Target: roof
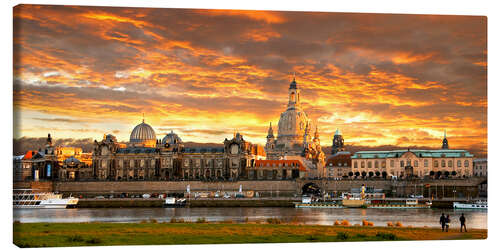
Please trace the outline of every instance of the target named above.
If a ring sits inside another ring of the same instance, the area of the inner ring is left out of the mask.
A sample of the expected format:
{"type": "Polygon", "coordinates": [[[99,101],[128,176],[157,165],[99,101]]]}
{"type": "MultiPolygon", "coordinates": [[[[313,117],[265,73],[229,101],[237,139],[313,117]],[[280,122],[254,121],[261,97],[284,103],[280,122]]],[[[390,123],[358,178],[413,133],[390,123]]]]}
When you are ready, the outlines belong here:
{"type": "Polygon", "coordinates": [[[80,162],[81,161],[77,159],[73,156],[70,157],[65,159],[64,162],[66,164],[79,164],[80,162]]]}
{"type": "Polygon", "coordinates": [[[191,148],[185,148],[180,152],[189,153],[224,153],[224,148],[222,147],[193,147],[191,148]]]}
{"type": "Polygon", "coordinates": [[[396,158],[401,157],[404,153],[409,152],[414,153],[417,157],[424,158],[439,158],[444,157],[448,158],[469,157],[473,157],[472,154],[465,150],[451,150],[447,149],[431,150],[421,150],[411,149],[409,150],[403,150],[381,151],[360,151],[355,153],[351,158],[354,159],[362,159],[385,158],[396,158]]]}
{"type": "Polygon", "coordinates": [[[28,160],[32,158],[37,152],[38,151],[34,151],[30,150],[31,151],[27,151],[23,158],[24,160],[28,160]]]}
{"type": "Polygon", "coordinates": [[[142,147],[131,147],[127,148],[118,148],[116,152],[116,153],[127,154],[147,153],[152,153],[156,152],[156,148],[142,147]]]}
{"type": "Polygon", "coordinates": [[[302,171],[307,171],[307,170],[303,163],[299,160],[256,160],[255,163],[255,167],[259,168],[263,167],[273,167],[273,163],[274,165],[274,167],[282,166],[286,164],[287,164],[290,166],[294,165],[299,167],[299,170],[302,171]]]}

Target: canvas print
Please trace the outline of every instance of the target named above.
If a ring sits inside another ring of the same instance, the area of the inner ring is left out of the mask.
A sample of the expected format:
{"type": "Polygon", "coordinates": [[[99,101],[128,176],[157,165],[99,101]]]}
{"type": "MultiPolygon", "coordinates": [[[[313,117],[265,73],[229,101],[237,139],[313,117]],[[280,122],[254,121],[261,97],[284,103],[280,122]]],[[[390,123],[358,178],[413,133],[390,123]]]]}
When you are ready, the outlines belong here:
{"type": "Polygon", "coordinates": [[[13,148],[13,243],[20,247],[262,243],[487,239],[487,17],[479,16],[188,9],[34,5],[19,5],[13,8],[14,69],[13,96],[14,121],[13,148]]]}

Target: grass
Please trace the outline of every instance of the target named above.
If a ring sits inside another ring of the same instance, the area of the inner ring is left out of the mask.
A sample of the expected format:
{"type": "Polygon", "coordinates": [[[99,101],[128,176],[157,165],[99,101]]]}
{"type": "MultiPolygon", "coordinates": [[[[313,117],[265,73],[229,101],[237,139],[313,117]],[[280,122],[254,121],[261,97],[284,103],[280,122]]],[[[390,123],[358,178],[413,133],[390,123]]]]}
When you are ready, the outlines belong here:
{"type": "Polygon", "coordinates": [[[447,233],[438,228],[379,227],[370,226],[366,227],[338,226],[324,226],[265,223],[259,224],[254,223],[250,224],[220,223],[183,223],[176,219],[175,223],[153,223],[149,222],[139,223],[14,223],[14,244],[20,247],[50,247],[83,246],[137,245],[199,244],[238,243],[274,243],[297,242],[328,242],[351,241],[378,241],[411,240],[469,239],[485,239],[487,235],[487,230],[470,229],[468,233],[462,233],[454,229],[447,233]]]}

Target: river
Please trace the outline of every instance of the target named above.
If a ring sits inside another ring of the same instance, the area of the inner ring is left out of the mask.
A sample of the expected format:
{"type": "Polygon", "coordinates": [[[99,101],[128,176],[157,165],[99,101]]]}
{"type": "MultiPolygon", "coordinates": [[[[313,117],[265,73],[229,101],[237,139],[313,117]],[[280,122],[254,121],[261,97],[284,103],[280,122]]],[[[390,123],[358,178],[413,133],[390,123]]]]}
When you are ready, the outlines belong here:
{"type": "Polygon", "coordinates": [[[259,221],[263,222],[268,218],[277,218],[288,221],[294,218],[307,224],[326,225],[332,225],[335,220],[347,220],[352,224],[360,224],[363,219],[373,222],[375,226],[386,226],[388,221],[394,223],[399,221],[405,226],[424,227],[439,227],[439,218],[442,213],[449,214],[451,219],[451,228],[460,228],[459,218],[461,213],[465,214],[468,228],[487,229],[487,211],[472,210],[434,209],[363,209],[341,208],[299,208],[265,207],[236,208],[220,207],[213,207],[203,208],[108,208],[52,209],[14,209],[14,220],[22,222],[47,222],[51,223],[60,222],[66,223],[73,222],[140,222],[146,220],[154,219],[160,222],[168,222],[171,218],[182,219],[186,221],[195,221],[199,218],[204,218],[210,222],[229,220],[236,222],[243,222],[247,217],[249,221],[259,221]]]}

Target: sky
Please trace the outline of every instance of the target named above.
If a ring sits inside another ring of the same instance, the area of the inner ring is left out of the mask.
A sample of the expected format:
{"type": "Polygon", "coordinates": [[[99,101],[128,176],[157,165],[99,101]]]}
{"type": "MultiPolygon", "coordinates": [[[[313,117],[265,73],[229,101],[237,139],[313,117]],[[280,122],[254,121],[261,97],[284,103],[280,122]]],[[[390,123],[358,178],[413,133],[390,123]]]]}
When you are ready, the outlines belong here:
{"type": "Polygon", "coordinates": [[[128,8],[21,5],[14,8],[14,138],[29,137],[44,137],[50,132],[54,138],[93,138],[100,140],[104,134],[112,133],[121,141],[128,141],[132,129],[144,119],[154,128],[159,139],[172,130],[185,141],[206,142],[221,142],[238,131],[250,142],[264,144],[270,121],[276,132],[280,113],[286,110],[288,88],[294,72],[300,89],[303,108],[311,120],[318,125],[322,145],[330,145],[336,129],[340,129],[346,144],[369,146],[393,145],[400,147],[439,147],[445,130],[451,148],[487,152],[487,18],[482,16],[408,15],[304,12],[128,8]]]}

